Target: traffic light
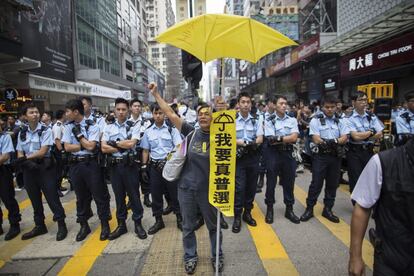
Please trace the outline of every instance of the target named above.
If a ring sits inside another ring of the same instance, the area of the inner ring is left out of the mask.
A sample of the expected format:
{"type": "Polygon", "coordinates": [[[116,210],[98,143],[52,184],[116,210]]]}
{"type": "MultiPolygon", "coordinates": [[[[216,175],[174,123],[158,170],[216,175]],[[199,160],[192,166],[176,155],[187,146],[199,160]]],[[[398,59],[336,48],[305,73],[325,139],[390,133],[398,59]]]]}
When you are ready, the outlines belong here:
{"type": "Polygon", "coordinates": [[[182,70],[183,76],[186,82],[191,85],[194,89],[198,89],[199,87],[199,83],[201,80],[203,72],[202,71],[202,63],[199,59],[187,52],[183,50],[182,51],[182,70]]]}

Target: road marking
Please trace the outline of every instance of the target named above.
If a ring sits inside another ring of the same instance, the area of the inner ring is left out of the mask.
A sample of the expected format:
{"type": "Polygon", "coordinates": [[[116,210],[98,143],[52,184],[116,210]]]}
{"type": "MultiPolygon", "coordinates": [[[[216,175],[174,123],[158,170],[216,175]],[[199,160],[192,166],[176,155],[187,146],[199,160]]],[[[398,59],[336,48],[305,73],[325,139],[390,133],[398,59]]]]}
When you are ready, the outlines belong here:
{"type": "Polygon", "coordinates": [[[252,215],[255,219],[256,217],[257,225],[256,227],[247,226],[255,244],[259,256],[268,275],[299,275],[299,274],[289,257],[276,233],[270,225],[265,223],[265,219],[263,214],[256,202],[252,211],[252,215]]]}
{"type": "MultiPolygon", "coordinates": [[[[315,218],[319,220],[333,235],[349,248],[350,242],[350,226],[344,221],[340,218],[340,223],[333,223],[322,217],[323,207],[321,203],[317,202],[317,203],[314,207],[314,212],[315,218]]],[[[362,250],[362,256],[365,263],[372,271],[373,268],[373,262],[374,250],[372,246],[368,240],[364,239],[362,250]]],[[[306,206],[306,200],[307,194],[302,188],[295,184],[295,197],[302,205],[306,206]]]]}
{"type": "MultiPolygon", "coordinates": [[[[19,206],[20,213],[31,205],[30,199],[26,199],[24,200],[18,204],[19,206]]],[[[3,216],[4,218],[8,217],[8,210],[5,208],[4,207],[3,216]]]]}
{"type": "MultiPolygon", "coordinates": [[[[87,239],[84,243],[79,249],[67,262],[58,275],[85,275],[89,272],[96,260],[101,254],[109,242],[109,240],[101,241],[99,240],[101,229],[100,225],[87,239]]],[[[116,219],[112,219],[110,222],[111,229],[115,229],[117,226],[116,219]]],[[[112,212],[112,217],[116,217],[115,211],[112,212]]]]}
{"type": "MultiPolygon", "coordinates": [[[[5,243],[4,245],[0,247],[0,269],[6,264],[6,262],[10,261],[11,257],[17,253],[25,247],[32,243],[34,239],[25,240],[21,240],[21,237],[25,229],[21,229],[24,230],[15,238],[5,243]]],[[[74,199],[64,204],[65,212],[66,214],[71,212],[75,210],[76,204],[76,200],[74,199]]],[[[51,227],[53,224],[53,214],[49,214],[45,219],[45,223],[47,227],[51,227]]],[[[32,227],[33,225],[29,226],[32,227]]]]}

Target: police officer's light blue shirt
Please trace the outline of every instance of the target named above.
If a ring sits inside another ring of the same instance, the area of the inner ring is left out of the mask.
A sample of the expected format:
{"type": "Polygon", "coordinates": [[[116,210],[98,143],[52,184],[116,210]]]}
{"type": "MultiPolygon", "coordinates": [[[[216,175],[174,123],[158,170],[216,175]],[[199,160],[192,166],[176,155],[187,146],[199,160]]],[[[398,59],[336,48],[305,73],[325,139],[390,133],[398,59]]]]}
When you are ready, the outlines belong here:
{"type": "Polygon", "coordinates": [[[182,142],[182,139],[179,132],[176,128],[171,128],[171,134],[169,128],[165,122],[161,127],[157,127],[155,123],[151,126],[145,130],[144,135],[141,140],[140,147],[150,151],[150,157],[156,160],[165,159],[170,152],[174,149],[174,147],[182,142]]]}
{"type": "Polygon", "coordinates": [[[100,134],[101,133],[102,133],[106,125],[106,123],[104,117],[95,117],[93,113],[92,113],[88,116],[90,117],[85,118],[85,120],[89,120],[94,121],[94,123],[98,126],[100,134]]]}
{"type": "MultiPolygon", "coordinates": [[[[25,141],[22,141],[21,136],[22,132],[19,133],[16,149],[18,151],[24,152],[28,156],[38,151],[41,147],[46,146],[50,146],[54,144],[52,132],[51,128],[45,128],[42,132],[42,124],[38,123],[35,130],[31,130],[29,126],[26,133],[26,137],[25,141]],[[39,135],[40,132],[42,133],[39,135]]],[[[50,147],[45,155],[45,157],[50,157],[50,147]]]]}
{"type": "MultiPolygon", "coordinates": [[[[128,121],[123,122],[122,124],[118,122],[118,120],[117,119],[114,123],[106,125],[103,132],[102,141],[117,141],[132,140],[134,139],[139,140],[140,138],[140,124],[136,124],[133,126],[129,126],[127,122],[128,121]]],[[[127,150],[122,153],[120,152],[113,153],[112,156],[119,157],[129,154],[127,150]]],[[[134,150],[129,150],[132,151],[134,150]]]]}
{"type": "Polygon", "coordinates": [[[291,117],[285,114],[282,118],[277,115],[276,116],[271,124],[271,128],[269,128],[267,133],[266,134],[266,135],[271,136],[286,136],[290,135],[294,133],[299,133],[298,124],[296,118],[291,117]]]}
{"type": "MultiPolygon", "coordinates": [[[[346,118],[346,122],[349,130],[349,132],[365,132],[370,130],[371,129],[375,129],[376,132],[381,132],[384,128],[382,124],[378,118],[374,115],[371,115],[371,119],[369,122],[369,116],[365,111],[363,115],[360,115],[358,112],[354,111],[349,118],[346,118]]],[[[351,139],[350,138],[350,143],[357,144],[359,144],[368,143],[364,141],[355,141],[351,139]]]]}
{"type": "MultiPolygon", "coordinates": [[[[80,122],[81,130],[81,131],[85,138],[89,141],[94,141],[99,142],[100,138],[100,133],[99,128],[96,124],[88,125],[87,124],[85,118],[80,122]]],[[[63,143],[74,144],[78,145],[79,143],[72,132],[73,127],[76,126],[74,122],[65,125],[62,140],[63,143]]],[[[93,154],[93,152],[85,149],[77,152],[73,152],[70,154],[77,155],[88,155],[93,154]]]]}
{"type": "Polygon", "coordinates": [[[343,120],[339,120],[339,118],[336,122],[333,117],[331,118],[326,117],[324,113],[323,116],[325,119],[325,124],[323,125],[322,126],[321,119],[317,117],[315,117],[311,120],[309,125],[310,129],[309,134],[312,135],[318,135],[323,139],[336,139],[342,136],[343,135],[347,135],[349,134],[349,130],[343,120]]]}
{"type": "MultiPolygon", "coordinates": [[[[9,134],[5,133],[1,133],[0,136],[0,150],[1,154],[5,154],[14,152],[14,149],[11,137],[9,134]]],[[[10,162],[10,156],[9,159],[5,162],[2,164],[9,164],[10,162]]]]}
{"type": "Polygon", "coordinates": [[[237,139],[241,139],[245,141],[250,142],[255,141],[257,137],[263,135],[263,128],[259,121],[259,120],[253,118],[253,117],[249,112],[249,115],[245,119],[239,112],[237,120],[236,121],[236,135],[237,139]]]}
{"type": "Polygon", "coordinates": [[[408,111],[399,115],[396,119],[396,126],[397,134],[414,134],[414,113],[410,111],[408,111]],[[408,116],[409,122],[407,120],[405,116],[408,116]]]}
{"type": "Polygon", "coordinates": [[[271,115],[275,115],[275,113],[264,112],[259,118],[259,123],[263,128],[263,135],[266,137],[270,136],[274,136],[274,128],[272,120],[268,120],[271,115]]]}

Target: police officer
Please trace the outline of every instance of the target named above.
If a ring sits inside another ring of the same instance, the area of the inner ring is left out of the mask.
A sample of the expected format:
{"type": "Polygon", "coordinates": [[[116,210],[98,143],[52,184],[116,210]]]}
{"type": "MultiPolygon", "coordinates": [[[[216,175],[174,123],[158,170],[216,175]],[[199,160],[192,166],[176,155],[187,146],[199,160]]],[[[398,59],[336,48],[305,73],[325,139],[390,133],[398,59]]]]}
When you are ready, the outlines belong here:
{"type": "Polygon", "coordinates": [[[84,109],[85,115],[84,113],[85,120],[90,120],[94,122],[98,127],[99,129],[100,135],[102,135],[104,127],[105,127],[106,123],[105,124],[105,119],[97,114],[94,113],[92,109],[92,100],[90,97],[86,96],[83,96],[79,99],[81,100],[84,107],[84,109]]]}
{"type": "Polygon", "coordinates": [[[62,139],[64,128],[64,111],[59,109],[56,113],[56,123],[53,125],[52,130],[54,142],[53,150],[52,154],[53,154],[56,161],[56,180],[58,192],[59,196],[63,196],[62,192],[68,190],[62,186],[62,182],[64,173],[64,168],[65,164],[63,163],[65,152],[63,146],[62,139]]]}
{"type": "Polygon", "coordinates": [[[110,177],[115,197],[117,209],[116,214],[118,222],[118,226],[109,236],[109,240],[113,240],[128,232],[127,231],[126,221],[127,217],[127,209],[125,199],[127,194],[131,204],[133,214],[132,218],[135,224],[135,232],[140,239],[145,239],[147,235],[143,227],[141,222],[143,215],[143,210],[139,194],[138,168],[136,165],[135,145],[140,137],[139,128],[136,124],[134,127],[132,122],[127,120],[129,102],[122,98],[115,99],[115,113],[116,119],[114,123],[105,126],[102,138],[102,152],[111,155],[108,159],[108,163],[110,170],[110,177]]]}
{"type": "Polygon", "coordinates": [[[395,276],[400,275],[414,275],[414,191],[413,187],[414,171],[414,139],[410,138],[403,146],[381,152],[370,159],[360,176],[351,197],[356,203],[353,211],[351,223],[351,234],[349,268],[349,275],[364,275],[365,265],[362,258],[362,245],[372,209],[375,205],[375,214],[374,218],[376,229],[370,229],[370,239],[374,246],[374,258],[373,275],[395,276]]]}
{"type": "MultiPolygon", "coordinates": [[[[260,148],[259,149],[260,153],[259,160],[259,177],[256,190],[256,194],[262,192],[262,189],[264,185],[264,177],[266,173],[266,133],[264,132],[263,142],[260,148]]],[[[259,103],[259,107],[257,113],[258,118],[261,125],[263,129],[265,129],[266,123],[267,118],[273,114],[274,112],[274,99],[269,97],[266,101],[267,105],[267,110],[265,110],[265,106],[261,103],[259,103]]]]}
{"type": "Polygon", "coordinates": [[[337,187],[339,183],[341,160],[343,155],[341,146],[347,142],[349,132],[345,124],[335,116],[336,106],[336,99],[332,97],[326,97],[323,102],[322,112],[315,116],[310,123],[310,133],[313,143],[312,147],[314,153],[312,163],[312,180],[309,188],[307,200],[307,207],[304,213],[301,217],[301,221],[307,221],[313,217],[313,208],[316,203],[325,181],[325,190],[324,207],[322,216],[335,223],[339,223],[339,218],[333,214],[332,209],[335,200],[337,187]]]}
{"type": "MultiPolygon", "coordinates": [[[[141,158],[142,154],[141,153],[141,149],[139,145],[144,133],[145,129],[151,125],[150,120],[144,119],[141,115],[142,102],[138,99],[132,99],[130,102],[130,107],[131,115],[128,121],[131,121],[139,130],[139,137],[136,144],[136,153],[139,157],[138,163],[136,164],[140,165],[141,158]]],[[[145,182],[141,179],[140,183],[141,191],[144,196],[144,205],[151,208],[150,191],[151,193],[150,187],[148,182],[145,182]]]]}
{"type": "Polygon", "coordinates": [[[241,229],[241,218],[250,226],[256,226],[257,224],[253,217],[251,215],[251,211],[253,207],[253,203],[256,192],[256,187],[258,179],[259,169],[259,154],[258,147],[263,141],[263,129],[258,120],[254,119],[250,113],[252,104],[251,97],[248,93],[241,92],[238,96],[238,104],[240,108],[240,111],[237,116],[236,123],[237,150],[236,173],[236,186],[234,210],[234,219],[232,227],[232,232],[239,233],[241,229]]]}
{"type": "Polygon", "coordinates": [[[301,223],[299,219],[293,212],[294,196],[294,183],[297,163],[293,155],[293,145],[297,140],[299,132],[296,118],[291,117],[286,114],[287,104],[287,99],[283,96],[275,96],[276,106],[276,114],[269,120],[272,124],[265,124],[266,139],[268,144],[266,148],[267,154],[267,182],[265,202],[267,209],[265,220],[269,224],[273,223],[273,206],[275,203],[275,188],[278,175],[280,179],[280,183],[283,187],[284,202],[286,206],[285,217],[295,224],[301,223]]]}
{"type": "Polygon", "coordinates": [[[97,143],[100,138],[98,126],[84,117],[84,107],[81,100],[77,99],[72,99],[67,102],[65,106],[66,112],[66,117],[69,123],[65,125],[64,133],[62,139],[65,151],[70,153],[69,159],[70,167],[69,175],[73,183],[77,200],[77,221],[82,226],[76,237],[76,241],[83,241],[91,231],[87,220],[92,216],[91,205],[91,197],[93,197],[97,207],[99,218],[101,222],[101,228],[100,240],[105,240],[109,237],[110,230],[108,221],[110,220],[110,208],[109,204],[110,200],[109,192],[107,186],[102,180],[102,173],[97,160],[97,143]]]}
{"type": "Polygon", "coordinates": [[[406,141],[413,137],[414,133],[414,91],[411,91],[405,94],[405,101],[406,99],[408,109],[404,112],[397,116],[396,121],[396,125],[398,140],[398,145],[402,145],[406,143],[406,141]]]}
{"type": "Polygon", "coordinates": [[[177,227],[182,230],[182,219],[177,198],[177,183],[173,182],[169,182],[162,177],[162,169],[165,164],[167,156],[174,148],[174,147],[182,142],[181,136],[176,128],[168,126],[165,121],[165,116],[158,104],[153,104],[151,107],[154,123],[146,129],[140,145],[143,150],[142,155],[142,160],[143,164],[141,168],[142,179],[147,180],[149,177],[152,199],[152,211],[156,221],[154,225],[148,230],[148,234],[152,235],[165,227],[162,217],[163,211],[163,200],[162,196],[166,188],[170,197],[170,204],[177,218],[177,227]]]}
{"type": "Polygon", "coordinates": [[[381,122],[375,115],[365,111],[367,106],[367,97],[365,93],[360,91],[351,97],[354,108],[353,112],[349,117],[345,119],[348,128],[350,132],[350,139],[348,144],[349,150],[347,153],[347,160],[350,192],[352,193],[359,176],[373,154],[374,142],[382,137],[382,131],[384,128],[381,122]]]}
{"type": "Polygon", "coordinates": [[[65,212],[60,201],[56,187],[56,170],[51,157],[51,146],[53,145],[52,132],[50,128],[43,126],[39,122],[39,111],[37,107],[31,104],[22,109],[26,116],[28,123],[19,133],[17,146],[18,158],[15,163],[21,166],[23,171],[23,177],[26,190],[31,202],[34,212],[35,227],[30,232],[23,234],[22,239],[26,240],[48,232],[43,220],[45,219],[42,200],[42,194],[43,192],[49,206],[53,213],[53,220],[58,222],[58,231],[56,237],[57,241],[65,239],[67,235],[67,228],[65,222],[65,212]]]}
{"type": "MultiPolygon", "coordinates": [[[[12,153],[14,153],[14,149],[12,141],[11,136],[5,132],[3,132],[0,125],[0,198],[3,203],[8,210],[9,213],[8,217],[10,225],[10,228],[8,232],[5,236],[6,241],[10,240],[16,237],[20,232],[20,227],[19,222],[21,221],[21,217],[19,207],[17,202],[15,198],[15,194],[13,182],[13,177],[12,170],[10,164],[10,158],[12,153]]],[[[3,220],[3,214],[0,206],[0,235],[4,234],[2,226],[3,220]]]]}

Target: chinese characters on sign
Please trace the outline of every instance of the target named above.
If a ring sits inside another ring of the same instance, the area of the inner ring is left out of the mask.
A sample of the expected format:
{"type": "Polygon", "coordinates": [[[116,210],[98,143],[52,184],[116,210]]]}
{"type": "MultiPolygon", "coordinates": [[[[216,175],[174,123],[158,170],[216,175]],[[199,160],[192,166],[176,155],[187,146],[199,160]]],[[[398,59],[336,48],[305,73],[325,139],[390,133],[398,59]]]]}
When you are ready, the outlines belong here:
{"type": "Polygon", "coordinates": [[[353,71],[361,68],[368,67],[373,65],[373,55],[372,53],[368,53],[363,57],[354,58],[349,60],[349,71],[353,71]]]}
{"type": "Polygon", "coordinates": [[[209,202],[227,216],[233,216],[235,185],[236,140],[235,122],[236,111],[221,111],[213,114],[213,118],[210,129],[210,165],[209,188],[209,202]]]}

